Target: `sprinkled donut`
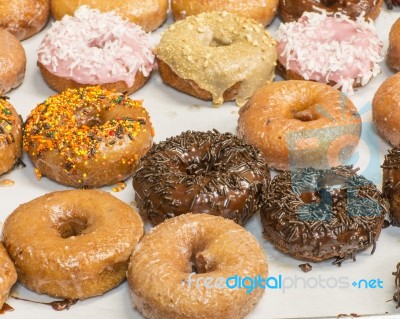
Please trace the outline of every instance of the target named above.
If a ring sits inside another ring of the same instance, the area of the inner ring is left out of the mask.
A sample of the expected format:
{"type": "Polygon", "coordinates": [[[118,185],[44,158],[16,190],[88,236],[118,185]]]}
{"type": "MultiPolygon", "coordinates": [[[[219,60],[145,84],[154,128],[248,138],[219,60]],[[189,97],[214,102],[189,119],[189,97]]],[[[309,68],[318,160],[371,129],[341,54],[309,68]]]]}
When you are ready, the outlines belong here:
{"type": "Polygon", "coordinates": [[[6,248],[17,269],[18,279],[24,286],[36,292],[60,298],[75,299],[83,299],[102,294],[118,285],[125,279],[129,259],[134,247],[141,238],[144,232],[142,220],[133,208],[106,192],[95,190],[72,190],[49,193],[19,206],[5,221],[3,231],[3,240],[6,248]]]}
{"type": "Polygon", "coordinates": [[[1,310],[9,294],[11,288],[17,280],[17,273],[15,267],[3,245],[0,242],[0,308],[1,310]]]}
{"type": "Polygon", "coordinates": [[[233,286],[226,280],[232,276],[254,280],[258,277],[267,278],[268,267],[265,255],[259,244],[251,234],[243,228],[230,220],[206,214],[186,214],[168,220],[154,228],[136,247],[130,260],[127,276],[131,291],[133,303],[146,319],[207,319],[211,318],[228,319],[242,319],[252,310],[261,298],[264,291],[260,286],[253,285],[252,291],[238,288],[232,289],[227,288],[233,286]],[[210,284],[207,289],[205,279],[210,284]]]}
{"type": "Polygon", "coordinates": [[[12,169],[21,154],[22,148],[22,123],[21,119],[19,115],[11,104],[7,102],[7,97],[0,97],[0,175],[5,173],[12,169]]]}
{"type": "Polygon", "coordinates": [[[261,153],[255,148],[246,144],[240,139],[230,133],[221,134],[216,131],[200,132],[187,131],[178,136],[170,138],[153,146],[147,154],[141,159],[139,167],[133,176],[133,186],[136,192],[135,199],[142,216],[154,224],[158,224],[168,218],[189,212],[198,213],[207,213],[232,219],[242,225],[258,210],[260,203],[260,197],[262,188],[270,179],[269,171],[261,153]]]}
{"type": "Polygon", "coordinates": [[[150,35],[145,33],[140,27],[122,19],[113,12],[102,13],[98,10],[90,9],[86,6],[82,6],[75,12],[75,16],[66,16],[60,21],[55,22],[47,32],[40,45],[38,53],[38,65],[44,78],[50,87],[59,92],[63,91],[68,88],[77,88],[92,85],[100,85],[108,89],[114,89],[120,92],[132,93],[142,87],[148,79],[153,68],[155,57],[152,52],[153,46],[150,35]]]}
{"type": "Polygon", "coordinates": [[[387,204],[383,198],[381,193],[374,184],[356,173],[357,170],[349,166],[340,166],[329,170],[317,170],[310,168],[294,171],[286,171],[275,177],[267,188],[264,203],[260,211],[265,237],[273,242],[276,248],[293,257],[301,260],[317,262],[336,257],[335,263],[339,264],[349,258],[355,260],[355,254],[373,245],[373,252],[383,224],[385,214],[387,210],[387,204]]]}
{"type": "Polygon", "coordinates": [[[383,44],[378,37],[371,21],[367,22],[361,18],[354,21],[342,14],[337,13],[333,16],[327,16],[326,14],[305,12],[298,21],[280,25],[277,36],[278,65],[277,70],[285,79],[310,80],[325,83],[341,89],[344,93],[350,95],[354,94],[353,87],[365,86],[369,81],[379,73],[381,69],[379,64],[384,58],[382,51],[383,44]]]}
{"type": "Polygon", "coordinates": [[[390,206],[389,213],[390,218],[393,224],[400,227],[400,187],[400,148],[396,147],[389,151],[385,156],[384,161],[382,165],[383,173],[383,184],[382,189],[383,193],[389,202],[390,206]]]}
{"type": "Polygon", "coordinates": [[[225,12],[211,12],[188,17],[171,25],[163,35],[155,51],[158,63],[160,75],[165,83],[183,92],[204,100],[212,100],[215,105],[219,105],[226,101],[235,100],[240,107],[250,97],[256,88],[272,81],[275,73],[276,57],[275,41],[265,30],[261,24],[257,24],[252,20],[225,12]]]}
{"type": "Polygon", "coordinates": [[[358,145],[361,133],[361,119],[356,107],[346,96],[330,86],[321,83],[306,81],[292,81],[275,82],[258,89],[245,106],[240,109],[238,123],[238,133],[246,142],[259,148],[263,153],[269,167],[281,170],[310,167],[325,169],[342,164],[352,155],[358,145]]]}
{"type": "Polygon", "coordinates": [[[135,101],[128,98],[125,94],[113,92],[97,87],[88,87],[79,89],[70,89],[60,94],[49,97],[46,101],[38,105],[27,118],[24,129],[23,140],[24,148],[33,163],[38,175],[43,175],[64,185],[82,188],[98,187],[115,183],[127,179],[133,172],[139,159],[152,146],[152,138],[154,134],[147,111],[142,106],[141,101],[135,101]]]}

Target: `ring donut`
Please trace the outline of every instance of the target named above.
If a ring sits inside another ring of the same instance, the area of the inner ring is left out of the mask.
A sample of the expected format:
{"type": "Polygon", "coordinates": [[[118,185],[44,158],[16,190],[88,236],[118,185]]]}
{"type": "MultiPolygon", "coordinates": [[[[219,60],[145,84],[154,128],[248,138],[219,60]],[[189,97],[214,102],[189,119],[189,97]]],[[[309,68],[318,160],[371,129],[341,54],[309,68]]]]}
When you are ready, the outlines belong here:
{"type": "Polygon", "coordinates": [[[106,192],[95,190],[70,190],[50,193],[19,206],[5,221],[3,231],[3,240],[6,248],[17,269],[19,282],[31,290],[59,298],[76,299],[83,299],[102,294],[116,286],[125,279],[129,258],[135,245],[141,238],[144,231],[142,221],[134,209],[106,192]]]}
{"type": "Polygon", "coordinates": [[[149,234],[145,236],[132,253],[127,274],[128,281],[130,286],[133,303],[144,316],[149,319],[203,319],[207,318],[232,319],[240,319],[246,316],[255,306],[261,298],[264,290],[259,287],[254,289],[249,293],[244,289],[228,289],[231,283],[220,280],[236,276],[252,280],[258,276],[267,278],[268,267],[265,255],[259,244],[252,235],[243,228],[230,220],[206,214],[186,214],[168,220],[154,228],[149,234]],[[218,280],[218,287],[206,287],[204,279],[216,283],[218,280]],[[162,282],[156,279],[162,277],[162,282]]]}

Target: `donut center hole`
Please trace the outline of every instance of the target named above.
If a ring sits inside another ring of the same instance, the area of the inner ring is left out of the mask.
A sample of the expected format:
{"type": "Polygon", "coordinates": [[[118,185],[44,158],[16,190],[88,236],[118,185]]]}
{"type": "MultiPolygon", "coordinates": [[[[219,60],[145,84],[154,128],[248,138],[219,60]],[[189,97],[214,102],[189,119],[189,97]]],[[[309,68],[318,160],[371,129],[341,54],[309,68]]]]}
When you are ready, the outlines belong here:
{"type": "Polygon", "coordinates": [[[313,121],[317,119],[314,115],[309,109],[307,109],[300,111],[296,112],[293,114],[294,118],[299,120],[303,122],[313,121]]]}
{"type": "Polygon", "coordinates": [[[215,263],[213,258],[206,253],[202,251],[196,253],[194,252],[191,257],[189,262],[190,264],[191,271],[192,273],[201,274],[207,273],[213,271],[215,268],[215,263]]]}
{"type": "Polygon", "coordinates": [[[305,204],[318,203],[321,201],[321,195],[319,192],[315,192],[309,191],[311,192],[305,192],[301,193],[300,197],[301,199],[305,204]]]}
{"type": "Polygon", "coordinates": [[[93,127],[101,125],[103,121],[100,117],[99,113],[95,110],[91,108],[87,107],[83,107],[83,108],[77,110],[75,116],[76,123],[78,128],[89,127],[93,127]]]}
{"type": "Polygon", "coordinates": [[[83,234],[84,230],[88,228],[88,220],[85,218],[81,216],[77,217],[72,217],[58,222],[57,229],[61,237],[61,238],[66,239],[66,238],[78,236],[83,234]]]}
{"type": "Polygon", "coordinates": [[[232,39],[228,38],[224,38],[216,37],[214,36],[211,40],[210,44],[208,45],[211,47],[224,47],[232,45],[233,42],[232,39]]]}

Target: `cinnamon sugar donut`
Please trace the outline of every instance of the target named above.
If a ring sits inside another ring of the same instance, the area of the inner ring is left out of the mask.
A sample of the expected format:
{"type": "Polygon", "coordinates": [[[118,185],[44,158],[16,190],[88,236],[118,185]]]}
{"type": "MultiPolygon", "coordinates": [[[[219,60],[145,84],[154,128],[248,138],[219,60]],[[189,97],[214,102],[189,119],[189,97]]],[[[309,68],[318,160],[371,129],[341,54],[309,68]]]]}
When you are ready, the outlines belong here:
{"type": "Polygon", "coordinates": [[[25,122],[23,138],[24,149],[28,154],[36,170],[37,174],[45,176],[64,185],[82,188],[98,187],[113,184],[126,179],[131,176],[140,158],[152,146],[153,129],[147,112],[143,107],[141,101],[135,101],[128,98],[125,94],[108,91],[98,87],[89,87],[81,89],[68,90],[49,98],[34,109],[25,122]]]}
{"type": "Polygon", "coordinates": [[[143,224],[139,216],[134,209],[106,192],[95,190],[74,190],[50,193],[19,206],[5,221],[3,231],[3,238],[5,246],[15,264],[18,274],[18,280],[28,288],[36,292],[60,298],[83,299],[102,294],[118,285],[125,279],[128,261],[134,247],[143,235],[143,224]]]}
{"type": "Polygon", "coordinates": [[[8,92],[12,89],[17,87],[21,84],[23,80],[25,75],[26,63],[26,56],[25,51],[23,47],[19,41],[11,34],[7,30],[0,29],[0,37],[1,41],[0,50],[0,96],[8,92]]]}
{"type": "Polygon", "coordinates": [[[229,319],[237,319],[242,318],[252,310],[261,298],[264,290],[261,286],[253,285],[251,291],[242,288],[228,289],[233,285],[228,279],[233,276],[243,279],[254,280],[267,277],[268,267],[265,255],[259,244],[251,234],[242,227],[227,219],[206,214],[186,214],[168,220],[151,230],[136,247],[131,257],[127,275],[133,302],[146,319],[206,319],[210,318],[229,319]]]}
{"type": "Polygon", "coordinates": [[[82,6],[75,13],[75,17],[67,16],[60,21],[55,22],[47,32],[40,45],[38,53],[38,65],[43,76],[48,85],[56,91],[61,92],[69,88],[78,88],[93,85],[100,85],[105,88],[130,94],[143,86],[147,81],[154,66],[155,57],[152,51],[153,45],[149,34],[147,34],[138,26],[123,20],[112,12],[102,13],[98,10],[90,9],[86,6],[82,6]]]}
{"type": "Polygon", "coordinates": [[[302,16],[304,12],[318,12],[325,11],[331,14],[339,12],[345,14],[355,21],[359,16],[367,20],[370,19],[375,20],[380,13],[383,0],[348,0],[344,1],[340,0],[280,0],[278,10],[278,12],[284,22],[289,22],[298,20],[302,16]]]}
{"type": "Polygon", "coordinates": [[[152,31],[158,28],[167,19],[168,0],[115,0],[111,1],[101,0],[56,0],[51,2],[51,12],[56,20],[60,20],[66,15],[72,16],[77,9],[82,5],[86,5],[92,8],[98,9],[102,12],[107,12],[114,11],[124,19],[126,19],[133,23],[140,25],[146,32],[152,31]]]}
{"type": "Polygon", "coordinates": [[[46,24],[49,18],[50,4],[50,0],[9,0],[5,1],[0,1],[0,28],[7,30],[14,35],[20,40],[23,40],[39,32],[46,24]]]}
{"type": "Polygon", "coordinates": [[[19,115],[11,104],[7,102],[6,97],[0,97],[0,175],[5,173],[12,169],[18,159],[21,155],[22,147],[22,123],[21,119],[19,115]]]}
{"type": "Polygon", "coordinates": [[[3,245],[0,242],[0,308],[1,310],[9,294],[11,288],[17,280],[17,273],[15,267],[3,245]]]}
{"type": "Polygon", "coordinates": [[[291,81],[274,82],[258,89],[244,107],[239,110],[238,131],[239,135],[248,143],[257,147],[262,151],[270,168],[281,170],[309,167],[320,168],[329,168],[340,164],[351,156],[358,144],[361,132],[361,120],[356,108],[348,98],[330,86],[321,83],[305,81],[291,81]]]}
{"type": "Polygon", "coordinates": [[[155,49],[161,77],[165,83],[183,92],[204,100],[212,100],[215,105],[219,105],[226,101],[235,100],[241,107],[257,88],[273,80],[276,61],[276,55],[275,42],[262,26],[249,19],[225,12],[211,12],[188,17],[171,25],[163,35],[159,44],[155,49]]]}
{"type": "Polygon", "coordinates": [[[249,18],[250,18],[266,26],[271,23],[276,14],[278,4],[279,0],[252,0],[248,1],[232,0],[202,1],[190,0],[171,0],[171,8],[172,14],[175,20],[180,20],[192,15],[196,15],[204,12],[221,11],[219,12],[225,11],[249,18]]]}

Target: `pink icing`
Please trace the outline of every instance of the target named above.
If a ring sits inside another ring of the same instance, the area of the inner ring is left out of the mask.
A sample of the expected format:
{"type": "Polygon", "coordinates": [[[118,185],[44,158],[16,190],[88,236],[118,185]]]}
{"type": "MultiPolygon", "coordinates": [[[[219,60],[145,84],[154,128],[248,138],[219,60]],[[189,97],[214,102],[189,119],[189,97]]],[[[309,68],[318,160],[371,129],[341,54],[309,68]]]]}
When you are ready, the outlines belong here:
{"type": "Polygon", "coordinates": [[[154,67],[155,56],[152,51],[154,46],[151,42],[150,35],[144,32],[139,26],[123,20],[112,12],[102,14],[99,10],[91,9],[86,6],[81,6],[75,13],[74,17],[66,16],[60,21],[55,22],[46,34],[40,45],[38,52],[38,61],[44,65],[50,72],[60,77],[67,78],[83,84],[102,84],[123,81],[129,86],[133,85],[135,76],[137,71],[142,72],[144,76],[148,76],[154,67]]]}
{"type": "Polygon", "coordinates": [[[328,16],[324,14],[305,12],[298,21],[280,25],[277,36],[277,42],[278,60],[286,69],[291,70],[301,75],[307,80],[313,80],[324,83],[332,81],[337,83],[336,87],[341,89],[345,94],[353,95],[353,85],[355,81],[363,85],[367,84],[369,80],[380,72],[379,62],[383,60],[382,49],[383,45],[376,34],[373,27],[372,22],[365,22],[364,18],[354,21],[341,14],[335,14],[335,16],[328,16]]]}

